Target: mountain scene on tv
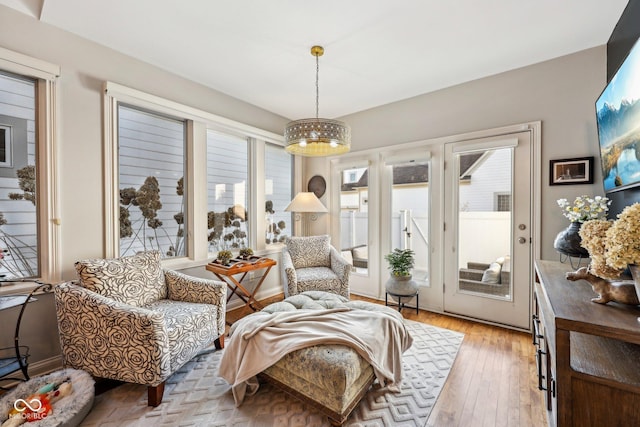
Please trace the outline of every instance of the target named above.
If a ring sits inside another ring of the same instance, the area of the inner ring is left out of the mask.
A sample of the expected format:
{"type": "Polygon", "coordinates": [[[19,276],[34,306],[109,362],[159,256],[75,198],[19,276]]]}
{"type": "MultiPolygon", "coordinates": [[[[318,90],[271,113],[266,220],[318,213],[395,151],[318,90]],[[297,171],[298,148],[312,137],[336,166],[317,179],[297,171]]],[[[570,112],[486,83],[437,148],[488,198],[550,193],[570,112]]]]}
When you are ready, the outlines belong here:
{"type": "Polygon", "coordinates": [[[640,46],[636,46],[629,55],[596,103],[597,119],[605,192],[613,191],[635,185],[640,183],[640,73],[640,46]]]}

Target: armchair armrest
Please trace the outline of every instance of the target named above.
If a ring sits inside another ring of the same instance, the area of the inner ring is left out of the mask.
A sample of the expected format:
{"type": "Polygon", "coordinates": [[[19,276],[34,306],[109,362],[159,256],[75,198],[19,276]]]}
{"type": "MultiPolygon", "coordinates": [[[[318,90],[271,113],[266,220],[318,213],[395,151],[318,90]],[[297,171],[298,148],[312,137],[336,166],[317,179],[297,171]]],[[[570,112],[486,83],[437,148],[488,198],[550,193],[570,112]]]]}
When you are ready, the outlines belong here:
{"type": "Polygon", "coordinates": [[[168,297],[170,300],[195,303],[209,304],[218,306],[218,313],[216,318],[216,322],[218,330],[222,334],[225,329],[226,301],[227,291],[227,287],[225,283],[221,281],[194,277],[172,270],[165,270],[165,280],[168,290],[168,297]]]}
{"type": "Polygon", "coordinates": [[[95,376],[148,385],[157,385],[166,379],[171,373],[168,337],[163,314],[146,309],[118,302],[82,287],[71,281],[57,285],[54,289],[56,309],[61,346],[65,365],[78,369],[83,369],[95,376]]]}
{"type": "Polygon", "coordinates": [[[281,270],[282,274],[282,279],[285,297],[292,295],[296,295],[298,292],[297,274],[295,269],[293,263],[291,256],[288,250],[284,247],[282,254],[282,262],[281,260],[282,268],[281,270]]]}
{"type": "Polygon", "coordinates": [[[352,266],[332,245],[330,249],[330,254],[331,268],[338,277],[342,282],[348,282],[352,266]]]}
{"type": "Polygon", "coordinates": [[[227,287],[225,283],[217,280],[194,277],[172,270],[165,270],[165,279],[168,291],[168,298],[172,300],[178,301],[209,304],[222,306],[223,310],[226,303],[226,291],[227,287]]]}

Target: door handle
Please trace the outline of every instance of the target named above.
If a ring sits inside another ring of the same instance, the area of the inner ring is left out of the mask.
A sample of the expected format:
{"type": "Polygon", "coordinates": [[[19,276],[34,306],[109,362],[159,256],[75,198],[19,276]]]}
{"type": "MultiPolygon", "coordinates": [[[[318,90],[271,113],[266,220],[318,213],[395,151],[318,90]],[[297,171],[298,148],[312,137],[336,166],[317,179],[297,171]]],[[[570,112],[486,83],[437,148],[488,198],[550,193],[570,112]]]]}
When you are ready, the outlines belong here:
{"type": "Polygon", "coordinates": [[[518,242],[521,244],[525,244],[527,240],[525,237],[520,237],[519,239],[518,237],[518,242]]]}

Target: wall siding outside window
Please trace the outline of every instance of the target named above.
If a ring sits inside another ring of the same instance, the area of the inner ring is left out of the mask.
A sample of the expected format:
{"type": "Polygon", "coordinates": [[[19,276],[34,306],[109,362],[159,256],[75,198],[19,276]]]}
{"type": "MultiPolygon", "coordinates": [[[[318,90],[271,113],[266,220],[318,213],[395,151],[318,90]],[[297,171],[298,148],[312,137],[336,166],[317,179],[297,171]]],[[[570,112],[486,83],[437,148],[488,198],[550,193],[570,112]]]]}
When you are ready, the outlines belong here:
{"type": "Polygon", "coordinates": [[[174,257],[185,256],[184,209],[184,188],[185,140],[185,122],[121,105],[118,109],[119,176],[120,202],[120,256],[132,255],[141,250],[159,250],[164,257],[174,257]],[[134,195],[135,200],[129,196],[134,195]]]}
{"type": "Polygon", "coordinates": [[[0,280],[7,280],[39,276],[38,263],[38,234],[36,205],[29,200],[17,199],[15,195],[25,195],[19,184],[18,171],[26,172],[30,170],[32,179],[23,180],[23,187],[26,183],[35,190],[36,141],[36,102],[35,98],[36,84],[34,80],[6,74],[0,74],[0,124],[9,127],[11,140],[6,143],[11,145],[10,152],[11,159],[7,159],[10,166],[0,168],[0,227],[0,280]]]}
{"type": "Polygon", "coordinates": [[[486,156],[478,161],[479,164],[475,166],[471,172],[471,180],[468,182],[461,182],[460,187],[460,211],[478,212],[479,211],[490,212],[495,210],[494,201],[494,192],[498,191],[509,194],[511,181],[510,175],[511,169],[510,170],[512,152],[510,148],[493,150],[487,150],[486,156]]]}
{"type": "Polygon", "coordinates": [[[225,249],[235,250],[249,246],[247,215],[248,195],[248,139],[208,130],[207,135],[207,175],[209,251],[214,252],[225,249]]]}
{"type": "Polygon", "coordinates": [[[283,147],[267,143],[265,147],[265,198],[266,204],[265,208],[266,222],[267,220],[265,240],[266,244],[270,244],[284,242],[285,236],[291,236],[292,232],[292,217],[291,213],[284,210],[293,198],[292,193],[292,156],[285,151],[283,147]]]}

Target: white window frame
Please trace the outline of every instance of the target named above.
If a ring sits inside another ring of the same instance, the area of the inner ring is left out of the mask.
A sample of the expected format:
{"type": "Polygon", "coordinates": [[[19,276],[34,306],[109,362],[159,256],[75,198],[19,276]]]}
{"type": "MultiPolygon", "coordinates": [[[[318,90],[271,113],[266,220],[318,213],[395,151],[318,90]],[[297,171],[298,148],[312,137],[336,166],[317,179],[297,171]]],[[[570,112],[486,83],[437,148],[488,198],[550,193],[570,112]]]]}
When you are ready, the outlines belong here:
{"type": "Polygon", "coordinates": [[[116,257],[119,253],[119,243],[118,134],[117,109],[120,102],[136,107],[186,120],[187,127],[185,179],[186,183],[186,201],[188,244],[185,257],[163,260],[163,266],[170,268],[183,268],[205,264],[214,254],[208,253],[206,240],[207,232],[206,214],[207,210],[206,173],[206,133],[208,129],[249,138],[249,192],[248,209],[250,213],[250,246],[258,250],[264,249],[264,223],[257,221],[256,206],[264,206],[264,170],[257,158],[264,157],[264,144],[268,142],[283,146],[284,142],[283,136],[147,93],[108,81],[104,85],[104,159],[105,187],[104,191],[105,205],[105,257],[116,257]]]}
{"type": "MultiPolygon", "coordinates": [[[[59,201],[58,133],[58,101],[56,81],[60,74],[59,66],[0,47],[0,70],[36,79],[36,92],[37,112],[36,121],[37,163],[36,167],[38,196],[37,205],[39,279],[47,283],[53,283],[61,281],[61,256],[59,201]]],[[[0,294],[7,292],[11,293],[25,289],[32,288],[35,282],[26,282],[12,286],[3,287],[0,294]]]]}

